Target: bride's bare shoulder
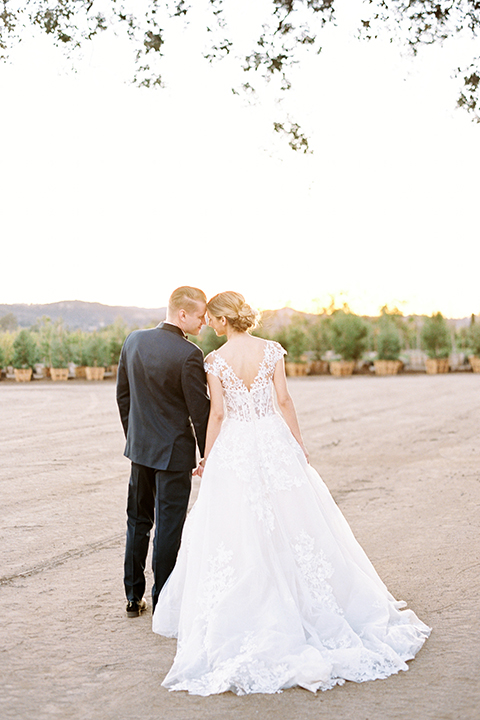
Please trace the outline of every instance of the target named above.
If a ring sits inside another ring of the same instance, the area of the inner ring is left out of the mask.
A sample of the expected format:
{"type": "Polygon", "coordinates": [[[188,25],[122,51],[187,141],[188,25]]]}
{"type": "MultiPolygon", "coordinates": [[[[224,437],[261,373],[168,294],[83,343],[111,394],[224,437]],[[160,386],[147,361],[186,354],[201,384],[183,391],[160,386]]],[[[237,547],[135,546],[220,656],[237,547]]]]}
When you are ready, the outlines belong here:
{"type": "Polygon", "coordinates": [[[250,341],[252,341],[258,347],[265,347],[270,341],[267,340],[256,336],[253,336],[249,335],[250,341]]]}
{"type": "Polygon", "coordinates": [[[227,342],[214,352],[221,356],[225,360],[229,362],[236,359],[240,356],[247,357],[254,357],[257,355],[262,355],[266,346],[270,342],[265,339],[245,334],[247,336],[240,341],[227,342]]]}

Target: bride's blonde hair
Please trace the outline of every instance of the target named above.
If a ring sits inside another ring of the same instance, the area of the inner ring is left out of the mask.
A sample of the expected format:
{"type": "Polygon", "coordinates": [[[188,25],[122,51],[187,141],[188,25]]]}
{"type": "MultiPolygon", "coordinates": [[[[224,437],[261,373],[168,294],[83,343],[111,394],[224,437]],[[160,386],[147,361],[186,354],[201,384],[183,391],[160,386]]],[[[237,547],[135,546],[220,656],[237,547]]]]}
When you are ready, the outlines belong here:
{"type": "Polygon", "coordinates": [[[246,303],[242,294],[231,291],[226,291],[216,295],[207,302],[207,309],[210,314],[217,318],[225,317],[228,322],[235,330],[242,331],[246,331],[256,326],[257,322],[257,312],[246,303]]]}

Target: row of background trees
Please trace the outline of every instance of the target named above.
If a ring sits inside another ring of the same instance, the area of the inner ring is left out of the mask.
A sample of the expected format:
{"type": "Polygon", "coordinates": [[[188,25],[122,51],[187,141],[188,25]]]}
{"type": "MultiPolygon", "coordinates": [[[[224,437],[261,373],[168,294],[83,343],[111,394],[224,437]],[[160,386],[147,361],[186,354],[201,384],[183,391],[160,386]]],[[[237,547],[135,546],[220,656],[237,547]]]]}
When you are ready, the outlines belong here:
{"type": "Polygon", "coordinates": [[[0,330],[0,367],[33,368],[38,364],[53,368],[66,368],[71,362],[78,366],[99,367],[107,367],[117,364],[123,343],[130,329],[121,319],[109,326],[98,331],[88,332],[79,329],[72,331],[65,326],[62,320],[53,321],[48,317],[43,317],[29,328],[11,329],[11,318],[9,318],[9,329],[0,330]]]}
{"type": "MultiPolygon", "coordinates": [[[[429,316],[405,316],[397,309],[382,308],[380,316],[372,318],[358,316],[346,306],[339,308],[330,308],[317,315],[307,315],[292,311],[286,316],[272,310],[264,314],[253,334],[280,342],[288,352],[288,359],[294,363],[338,357],[347,360],[359,360],[366,355],[383,360],[396,360],[412,350],[423,350],[429,358],[447,358],[452,351],[462,352],[467,356],[480,356],[480,319],[472,315],[469,327],[454,328],[439,312],[429,316]]],[[[32,367],[40,363],[47,367],[61,368],[73,363],[78,366],[104,367],[117,365],[123,341],[132,329],[120,317],[112,325],[96,331],[69,330],[61,320],[54,321],[44,316],[29,328],[13,328],[13,317],[0,318],[0,367],[12,366],[17,368],[32,367]]],[[[205,327],[198,338],[191,338],[201,346],[205,354],[219,347],[226,339],[217,337],[211,328],[205,327]]]]}

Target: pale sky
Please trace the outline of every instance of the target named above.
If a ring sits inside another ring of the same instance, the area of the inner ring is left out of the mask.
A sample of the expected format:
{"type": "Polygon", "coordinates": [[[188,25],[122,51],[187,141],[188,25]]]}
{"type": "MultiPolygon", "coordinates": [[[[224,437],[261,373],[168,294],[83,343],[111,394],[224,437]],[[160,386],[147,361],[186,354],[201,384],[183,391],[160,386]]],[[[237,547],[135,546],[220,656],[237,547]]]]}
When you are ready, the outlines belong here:
{"type": "Polygon", "coordinates": [[[165,65],[173,82],[167,90],[139,90],[125,83],[131,73],[121,43],[103,39],[87,51],[75,75],[45,38],[25,42],[14,54],[11,65],[0,67],[0,131],[3,139],[0,180],[2,281],[0,303],[43,303],[76,299],[116,305],[165,306],[171,291],[181,283],[202,287],[208,296],[227,289],[241,291],[251,304],[262,309],[289,305],[301,310],[317,309],[330,303],[330,295],[362,314],[377,314],[382,304],[397,305],[406,313],[429,313],[438,310],[453,318],[480,312],[480,235],[477,214],[479,192],[480,128],[454,107],[458,84],[448,79],[450,69],[462,62],[454,48],[433,49],[415,61],[400,57],[396,49],[385,44],[365,45],[350,39],[344,30],[331,28],[326,34],[322,53],[303,69],[289,104],[310,135],[314,156],[295,155],[272,134],[268,105],[249,107],[230,92],[231,79],[220,65],[211,70],[178,48],[165,65]]]}

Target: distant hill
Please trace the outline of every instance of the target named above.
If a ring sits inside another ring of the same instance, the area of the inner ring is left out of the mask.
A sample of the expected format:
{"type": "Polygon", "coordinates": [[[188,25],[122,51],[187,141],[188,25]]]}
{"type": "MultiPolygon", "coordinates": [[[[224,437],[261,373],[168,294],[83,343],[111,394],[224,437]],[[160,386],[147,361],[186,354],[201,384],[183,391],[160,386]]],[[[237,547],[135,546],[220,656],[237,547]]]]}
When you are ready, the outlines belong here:
{"type": "Polygon", "coordinates": [[[129,327],[143,327],[158,323],[166,318],[166,308],[143,308],[124,306],[112,306],[96,303],[75,300],[44,304],[0,304],[0,319],[6,315],[10,314],[14,315],[20,327],[29,327],[43,316],[48,316],[53,320],[62,319],[66,326],[72,329],[81,329],[85,331],[93,331],[112,324],[117,318],[121,318],[129,327]]]}
{"type": "MultiPolygon", "coordinates": [[[[35,324],[41,317],[46,316],[54,320],[62,319],[66,326],[71,330],[80,329],[87,331],[97,330],[112,324],[116,319],[121,318],[130,328],[150,326],[164,320],[166,316],[166,307],[153,309],[125,306],[110,306],[99,303],[76,301],[65,301],[47,304],[0,304],[0,320],[7,315],[13,315],[16,320],[14,327],[29,327],[35,324]]],[[[275,310],[266,310],[263,314],[263,326],[270,331],[275,331],[288,324],[293,316],[308,316],[291,308],[284,308],[275,310]]]]}
{"type": "MultiPolygon", "coordinates": [[[[129,328],[153,326],[166,318],[166,308],[143,308],[128,306],[113,306],[97,303],[74,300],[45,304],[0,304],[0,320],[7,315],[13,315],[17,321],[14,326],[29,327],[33,325],[43,316],[48,316],[53,320],[62,319],[66,326],[72,330],[79,329],[86,331],[98,330],[113,323],[116,319],[121,318],[129,328]]],[[[280,309],[263,311],[263,327],[270,332],[274,332],[288,324],[293,316],[314,317],[310,315],[288,307],[280,309]]],[[[470,317],[466,318],[448,319],[449,325],[457,329],[468,326],[470,322],[470,317]]]]}

